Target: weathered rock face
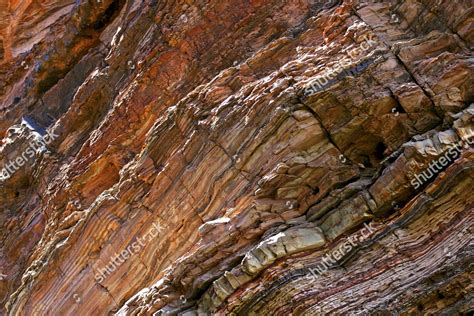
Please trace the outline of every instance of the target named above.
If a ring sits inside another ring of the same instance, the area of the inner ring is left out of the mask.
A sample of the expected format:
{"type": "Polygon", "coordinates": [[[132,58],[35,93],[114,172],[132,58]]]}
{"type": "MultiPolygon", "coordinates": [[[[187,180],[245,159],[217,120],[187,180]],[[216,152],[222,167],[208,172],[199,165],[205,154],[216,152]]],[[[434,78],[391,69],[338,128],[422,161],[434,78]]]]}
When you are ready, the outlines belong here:
{"type": "Polygon", "coordinates": [[[468,0],[352,1],[159,1],[154,0],[0,1],[0,14],[0,296],[2,315],[192,315],[463,314],[472,312],[474,129],[473,5],[468,0]]]}

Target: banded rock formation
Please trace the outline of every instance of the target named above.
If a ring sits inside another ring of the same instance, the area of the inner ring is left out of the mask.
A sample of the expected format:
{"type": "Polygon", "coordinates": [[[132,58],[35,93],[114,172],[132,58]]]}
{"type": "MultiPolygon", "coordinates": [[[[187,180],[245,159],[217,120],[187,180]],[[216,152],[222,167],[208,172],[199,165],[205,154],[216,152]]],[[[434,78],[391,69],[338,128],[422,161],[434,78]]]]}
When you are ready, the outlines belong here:
{"type": "Polygon", "coordinates": [[[473,309],[472,260],[474,123],[473,4],[466,0],[299,1],[167,1],[144,0],[4,1],[0,5],[0,139],[0,298],[4,315],[358,315],[469,314],[473,309]],[[307,94],[313,84],[324,84],[307,94]]]}

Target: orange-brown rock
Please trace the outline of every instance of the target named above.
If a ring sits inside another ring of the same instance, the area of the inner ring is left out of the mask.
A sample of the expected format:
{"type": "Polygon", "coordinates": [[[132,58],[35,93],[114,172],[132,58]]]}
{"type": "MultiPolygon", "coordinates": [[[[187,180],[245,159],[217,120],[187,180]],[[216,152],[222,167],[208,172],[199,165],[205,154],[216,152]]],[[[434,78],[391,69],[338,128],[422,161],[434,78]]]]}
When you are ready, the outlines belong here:
{"type": "Polygon", "coordinates": [[[80,0],[76,1],[0,0],[0,181],[0,298],[2,315],[373,315],[467,315],[473,311],[472,261],[474,122],[473,6],[466,0],[371,1],[367,0],[238,1],[80,0]]]}

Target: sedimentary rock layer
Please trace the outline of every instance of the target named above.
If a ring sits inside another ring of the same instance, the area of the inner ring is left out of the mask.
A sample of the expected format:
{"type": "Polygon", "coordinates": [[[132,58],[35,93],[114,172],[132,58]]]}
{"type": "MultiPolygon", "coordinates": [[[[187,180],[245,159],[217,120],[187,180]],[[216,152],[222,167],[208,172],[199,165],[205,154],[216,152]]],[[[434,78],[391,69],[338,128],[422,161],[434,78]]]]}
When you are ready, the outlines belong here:
{"type": "Polygon", "coordinates": [[[97,0],[45,1],[0,1],[0,287],[1,315],[188,315],[460,314],[472,314],[474,105],[473,5],[464,0],[356,1],[243,1],[235,0],[215,1],[97,0]]]}

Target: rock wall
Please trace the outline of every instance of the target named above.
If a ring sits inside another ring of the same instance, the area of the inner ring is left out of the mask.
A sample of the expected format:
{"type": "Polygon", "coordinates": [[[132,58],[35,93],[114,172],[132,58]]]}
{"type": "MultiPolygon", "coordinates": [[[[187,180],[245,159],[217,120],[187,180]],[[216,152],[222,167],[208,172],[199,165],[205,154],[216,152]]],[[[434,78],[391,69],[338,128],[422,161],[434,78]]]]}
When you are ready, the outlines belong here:
{"type": "Polygon", "coordinates": [[[432,314],[467,315],[473,312],[473,251],[474,31],[473,3],[463,0],[395,0],[373,1],[264,0],[178,1],[136,0],[24,1],[0,0],[0,315],[417,315],[432,314]]]}

